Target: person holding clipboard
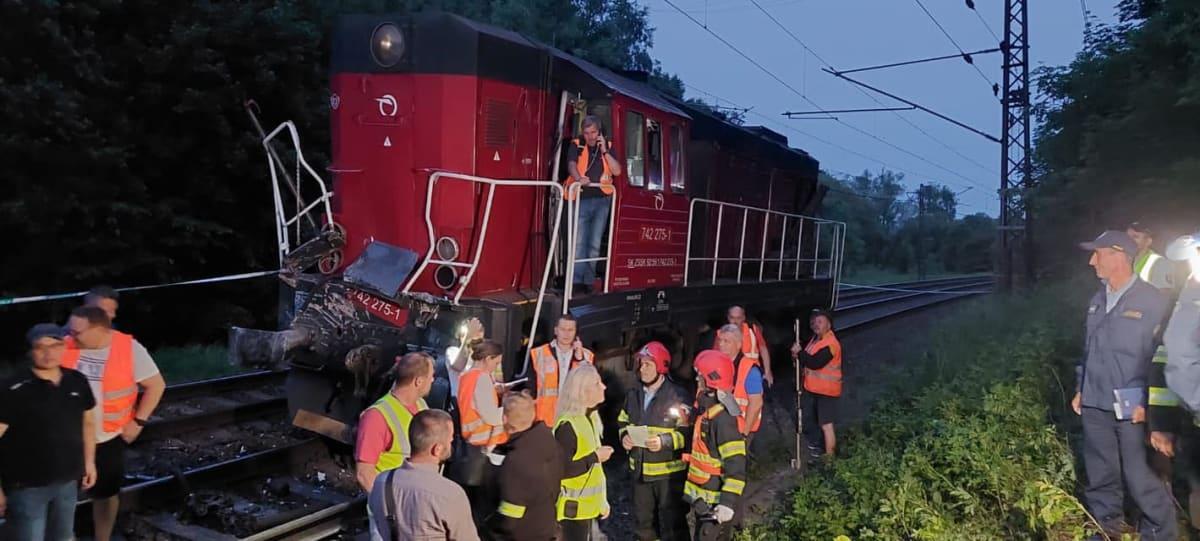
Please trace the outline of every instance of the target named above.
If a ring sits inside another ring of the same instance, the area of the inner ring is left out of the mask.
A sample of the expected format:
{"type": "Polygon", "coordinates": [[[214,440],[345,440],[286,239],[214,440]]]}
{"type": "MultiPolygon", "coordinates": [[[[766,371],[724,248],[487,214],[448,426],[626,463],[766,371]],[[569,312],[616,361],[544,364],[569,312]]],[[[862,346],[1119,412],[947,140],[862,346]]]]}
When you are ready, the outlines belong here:
{"type": "Polygon", "coordinates": [[[632,498],[634,505],[636,537],[639,541],[660,540],[664,541],[685,540],[689,537],[686,521],[687,507],[682,500],[686,466],[681,457],[690,445],[688,405],[691,401],[684,389],[667,378],[671,358],[668,349],[660,342],[653,341],[646,344],[634,355],[638,368],[637,374],[640,383],[629,390],[618,418],[622,447],[627,451],[632,475],[632,498]]]}

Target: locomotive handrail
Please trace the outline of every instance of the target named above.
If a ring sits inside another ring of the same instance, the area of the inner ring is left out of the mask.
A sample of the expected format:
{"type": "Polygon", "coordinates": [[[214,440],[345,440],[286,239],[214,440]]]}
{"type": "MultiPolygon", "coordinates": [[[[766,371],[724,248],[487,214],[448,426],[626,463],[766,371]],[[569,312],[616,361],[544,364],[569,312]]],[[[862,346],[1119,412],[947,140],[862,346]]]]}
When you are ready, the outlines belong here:
{"type": "MultiPolygon", "coordinates": [[[[333,225],[333,214],[331,209],[330,200],[333,194],[328,190],[324,181],[306,161],[303,154],[297,129],[291,120],[282,123],[271,132],[262,138],[262,144],[267,153],[268,166],[271,174],[276,222],[277,244],[280,265],[282,268],[284,258],[291,250],[291,241],[287,228],[297,222],[320,204],[324,206],[326,225],[333,225]],[[272,158],[270,143],[277,136],[287,129],[296,153],[297,166],[296,179],[296,191],[299,192],[300,167],[301,167],[319,184],[321,195],[305,207],[298,208],[294,216],[287,218],[283,207],[276,167],[283,167],[272,158]]],[[[299,237],[299,229],[296,236],[299,237]]]]}
{"type": "MultiPolygon", "coordinates": [[[[836,280],[840,278],[846,224],[842,222],[746,205],[701,198],[692,198],[689,208],[688,230],[683,281],[685,288],[690,282],[690,268],[692,262],[712,262],[713,268],[710,284],[716,284],[720,262],[738,262],[736,283],[743,283],[743,266],[748,262],[757,262],[759,266],[758,282],[764,281],[766,263],[777,262],[778,268],[775,280],[780,281],[784,279],[783,273],[788,235],[788,220],[798,221],[796,240],[796,258],[786,260],[795,263],[795,271],[791,279],[799,279],[801,263],[813,263],[812,274],[816,278],[821,263],[828,263],[827,277],[836,280]],[[691,252],[696,211],[699,204],[717,207],[717,224],[712,257],[692,257],[691,252]],[[741,232],[737,257],[720,257],[721,236],[726,208],[742,211],[741,222],[741,232]],[[751,212],[765,216],[759,258],[746,258],[746,230],[751,212]],[[771,216],[781,217],[779,254],[777,258],[768,258],[766,252],[769,223],[771,216]],[[812,258],[804,258],[803,244],[805,221],[816,226],[812,258]],[[829,257],[821,258],[821,226],[831,226],[829,257]]],[[[831,307],[836,301],[836,286],[830,300],[831,307]]]]}
{"type": "MultiPolygon", "coordinates": [[[[563,187],[555,181],[531,180],[503,180],[449,172],[437,171],[430,176],[427,189],[424,218],[428,234],[429,248],[421,263],[403,288],[403,293],[408,293],[424,271],[430,264],[447,265],[468,268],[467,274],[460,279],[453,303],[457,304],[468,286],[478,266],[483,246],[487,239],[492,204],[497,186],[548,187],[562,199],[563,187]],[[488,185],[489,190],[482,224],[471,263],[462,263],[435,258],[436,244],[432,214],[433,195],[436,184],[444,178],[488,185]]],[[[556,211],[546,261],[543,267],[543,274],[529,334],[529,343],[533,345],[551,269],[550,261],[555,251],[561,224],[562,205],[556,211]]],[[[529,348],[527,348],[524,365],[528,366],[529,348]]]]}
{"type": "Polygon", "coordinates": [[[569,212],[568,221],[568,259],[564,275],[564,296],[562,313],[567,314],[569,307],[569,303],[573,293],[575,267],[576,263],[605,262],[604,283],[604,293],[610,292],[611,261],[613,246],[612,236],[618,204],[616,190],[612,196],[608,225],[608,248],[605,256],[576,259],[576,253],[578,245],[578,236],[580,205],[582,200],[580,196],[583,188],[602,189],[599,183],[586,185],[574,183],[567,187],[569,212]]]}

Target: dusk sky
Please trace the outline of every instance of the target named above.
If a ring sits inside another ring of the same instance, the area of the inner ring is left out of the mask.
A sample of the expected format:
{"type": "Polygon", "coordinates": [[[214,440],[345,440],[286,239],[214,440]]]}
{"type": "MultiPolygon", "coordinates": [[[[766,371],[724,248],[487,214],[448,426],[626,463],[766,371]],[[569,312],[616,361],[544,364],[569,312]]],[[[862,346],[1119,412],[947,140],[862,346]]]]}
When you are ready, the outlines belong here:
{"type": "MultiPolygon", "coordinates": [[[[787,136],[791,145],[812,153],[826,170],[838,175],[885,168],[902,172],[911,188],[923,182],[942,183],[962,193],[959,214],[998,212],[1000,145],[920,111],[836,114],[843,124],[833,120],[787,120],[781,112],[882,107],[854,86],[821,71],[823,65],[749,0],[669,0],[812,101],[807,101],[739,55],[663,0],[643,0],[655,29],[653,55],[666,71],[679,75],[688,86],[687,95],[725,106],[754,107],[745,120],[748,125],[764,125],[787,136]]],[[[958,53],[957,49],[914,0],[757,0],[759,5],[825,61],[840,70],[958,53]]],[[[914,101],[999,138],[1001,119],[1000,106],[985,78],[1001,83],[1000,53],[975,56],[982,75],[964,61],[956,59],[849,75],[869,84],[914,101]]],[[[1094,21],[1113,22],[1115,0],[1030,0],[1031,65],[1067,65],[1082,46],[1084,3],[1094,21]]],[[[919,0],[966,52],[997,47],[980,17],[1002,38],[1003,0],[974,0],[979,17],[960,0],[919,0]]],[[[904,104],[876,95],[884,106],[901,108],[904,104]]]]}

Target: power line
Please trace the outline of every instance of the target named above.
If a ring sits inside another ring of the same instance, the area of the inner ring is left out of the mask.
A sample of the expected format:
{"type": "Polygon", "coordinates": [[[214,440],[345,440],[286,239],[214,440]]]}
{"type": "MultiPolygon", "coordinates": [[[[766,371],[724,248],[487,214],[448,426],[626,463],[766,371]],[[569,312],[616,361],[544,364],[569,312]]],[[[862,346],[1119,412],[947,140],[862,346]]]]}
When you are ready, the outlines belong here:
{"type": "MultiPolygon", "coordinates": [[[[963,54],[956,54],[954,55],[946,55],[885,64],[837,71],[837,74],[844,74],[898,67],[944,60],[951,59],[962,58],[963,54]]],[[[969,52],[965,54],[971,56],[1001,52],[1001,48],[992,48],[969,52]]]]}
{"type": "Polygon", "coordinates": [[[978,11],[973,0],[966,0],[966,5],[975,15],[979,21],[994,39],[999,43],[1002,41],[978,11]]]}
{"type": "MultiPolygon", "coordinates": [[[[718,34],[684,11],[670,0],[663,0],[669,5],[673,7],[695,24],[703,29],[760,70],[815,107],[824,110],[821,106],[748,55],[718,34]]],[[[955,171],[929,160],[925,157],[903,148],[853,125],[840,120],[835,121],[851,129],[878,141],[884,144],[970,182],[978,185],[977,182],[955,171]]]]}
{"type": "MultiPolygon", "coordinates": [[[[931,140],[963,159],[990,173],[998,175],[997,171],[965,155],[945,142],[929,133],[901,114],[894,112],[892,114],[931,140]]],[[[763,7],[757,0],[750,0],[758,9],[805,50],[828,68],[836,71],[835,68],[763,7]]],[[[873,95],[854,85],[851,86],[883,108],[883,103],[873,95]]],[[[980,185],[975,181],[968,179],[972,184],[980,185]]]]}
{"type": "Polygon", "coordinates": [[[924,5],[920,0],[914,0],[921,9],[951,42],[959,51],[963,56],[965,61],[972,66],[975,70],[992,88],[994,93],[998,93],[999,85],[986,76],[983,72],[970,58],[965,51],[936,18],[924,5]]]}
{"type": "Polygon", "coordinates": [[[921,110],[960,127],[982,136],[994,142],[999,143],[999,139],[993,136],[959,121],[909,100],[854,79],[840,73],[833,72],[829,70],[824,70],[829,73],[850,82],[886,96],[893,99],[910,105],[921,110]]]}
{"type": "MultiPolygon", "coordinates": [[[[937,178],[937,176],[926,173],[920,173],[888,163],[876,157],[865,154],[838,144],[767,116],[754,110],[750,106],[749,114],[759,117],[765,122],[814,140],[828,146],[859,157],[878,164],[884,167],[907,175],[914,178],[937,178]]],[[[744,108],[742,105],[687,83],[683,83],[686,87],[717,100],[726,102],[736,107],[744,108]]],[[[851,177],[856,176],[843,172],[834,170],[826,167],[826,170],[837,172],[851,177]]]]}

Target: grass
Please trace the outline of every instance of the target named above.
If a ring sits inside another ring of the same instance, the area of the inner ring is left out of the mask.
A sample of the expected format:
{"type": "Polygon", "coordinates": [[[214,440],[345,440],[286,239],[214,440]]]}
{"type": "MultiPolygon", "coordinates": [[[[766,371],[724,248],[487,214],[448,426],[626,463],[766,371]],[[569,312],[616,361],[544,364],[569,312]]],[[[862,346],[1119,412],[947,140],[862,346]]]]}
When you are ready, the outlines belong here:
{"type": "Polygon", "coordinates": [[[227,359],[227,348],[222,345],[191,345],[180,347],[164,347],[151,353],[155,361],[168,384],[175,384],[230,375],[248,371],[248,369],[230,364],[227,359]]]}
{"type": "Polygon", "coordinates": [[[812,471],[794,491],[784,509],[775,516],[740,533],[740,540],[833,539],[842,534],[856,540],[1081,539],[1094,532],[1094,523],[1075,497],[1075,460],[1067,436],[1076,419],[1066,413],[1071,362],[1079,348],[1083,299],[1078,287],[1043,288],[1030,296],[993,297],[972,302],[955,318],[928,335],[925,347],[912,352],[887,379],[891,382],[862,425],[839,435],[839,458],[829,466],[812,471]]]}

